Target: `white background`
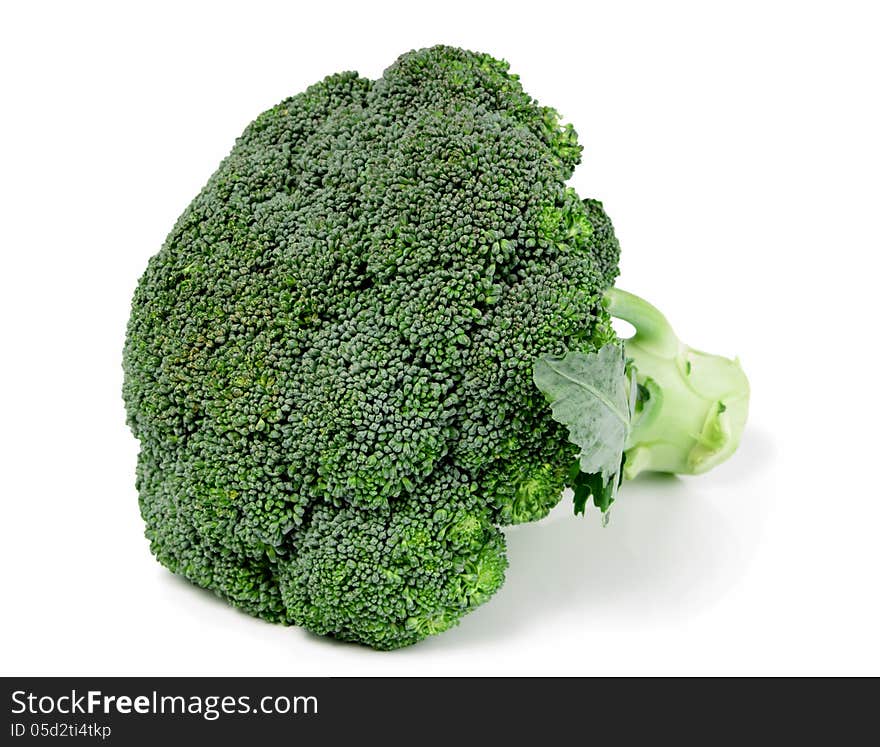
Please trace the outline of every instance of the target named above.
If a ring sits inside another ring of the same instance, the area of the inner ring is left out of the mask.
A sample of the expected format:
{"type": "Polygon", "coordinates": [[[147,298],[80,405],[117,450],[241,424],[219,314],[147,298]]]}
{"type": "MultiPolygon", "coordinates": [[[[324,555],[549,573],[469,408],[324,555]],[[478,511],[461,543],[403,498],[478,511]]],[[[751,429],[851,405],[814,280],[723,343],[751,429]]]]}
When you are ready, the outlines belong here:
{"type": "Polygon", "coordinates": [[[335,2],[318,3],[148,3],[139,11],[127,3],[4,3],[0,12],[2,268],[0,274],[2,341],[2,673],[7,674],[151,674],[880,674],[878,430],[877,335],[880,175],[877,16],[871,3],[666,3],[419,3],[335,2]],[[405,50],[442,42],[487,51],[509,60],[530,93],[575,123],[586,152],[573,182],[582,195],[603,199],[623,245],[620,285],[656,302],[691,345],[741,357],[753,387],[751,418],[740,452],[716,471],[697,479],[652,478],[626,485],[606,530],[595,515],[575,519],[567,501],[548,520],[509,531],[509,580],[496,597],[452,631],[406,650],[383,654],[252,619],[169,574],[152,559],[144,536],[133,483],[137,444],[123,422],[120,358],[131,293],[146,262],[251,118],[331,72],[352,68],[374,78],[405,50]]]}

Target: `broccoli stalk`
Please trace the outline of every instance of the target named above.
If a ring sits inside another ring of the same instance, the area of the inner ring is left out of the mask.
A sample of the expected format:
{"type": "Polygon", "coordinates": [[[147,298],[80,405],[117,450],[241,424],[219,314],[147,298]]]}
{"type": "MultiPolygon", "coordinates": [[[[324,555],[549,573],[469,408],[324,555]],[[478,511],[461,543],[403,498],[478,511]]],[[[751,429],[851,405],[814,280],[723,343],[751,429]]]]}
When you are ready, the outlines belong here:
{"type": "Polygon", "coordinates": [[[636,373],[638,392],[633,419],[625,449],[624,477],[629,480],[645,470],[683,474],[701,474],[728,458],[738,446],[746,421],[749,398],[749,384],[738,360],[698,351],[681,342],[662,313],[643,299],[613,287],[605,293],[611,315],[631,323],[636,329],[635,335],[625,340],[625,353],[636,373]]]}
{"type": "Polygon", "coordinates": [[[579,447],[576,462],[570,467],[566,484],[573,490],[575,514],[583,514],[589,499],[606,515],[623,478],[630,479],[644,471],[690,474],[701,474],[729,457],[738,446],[747,417],[749,385],[738,361],[697,351],[682,343],[660,311],[640,298],[612,287],[604,293],[609,314],[629,322],[637,329],[635,335],[623,341],[615,340],[594,351],[569,350],[562,356],[545,355],[536,361],[532,379],[550,403],[553,419],[566,426],[569,442],[579,447]]]}

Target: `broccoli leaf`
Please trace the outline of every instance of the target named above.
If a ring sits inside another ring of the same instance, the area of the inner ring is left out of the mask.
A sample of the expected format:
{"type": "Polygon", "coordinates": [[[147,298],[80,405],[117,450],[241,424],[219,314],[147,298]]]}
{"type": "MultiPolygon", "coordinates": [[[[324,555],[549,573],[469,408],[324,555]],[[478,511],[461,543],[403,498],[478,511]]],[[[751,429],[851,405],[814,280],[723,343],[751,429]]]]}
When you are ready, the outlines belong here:
{"type": "Polygon", "coordinates": [[[604,513],[613,500],[619,483],[624,449],[630,433],[634,405],[637,397],[635,376],[628,371],[623,348],[619,344],[609,343],[593,353],[570,351],[561,357],[544,356],[535,363],[533,377],[535,384],[551,404],[553,419],[567,427],[570,442],[579,447],[578,462],[579,474],[572,479],[575,496],[575,513],[582,513],[591,494],[595,503],[604,513]]]}
{"type": "Polygon", "coordinates": [[[591,497],[596,507],[605,515],[613,501],[616,490],[620,483],[620,479],[606,482],[600,473],[586,474],[580,471],[579,464],[576,462],[569,476],[569,483],[573,491],[574,514],[584,515],[587,504],[591,497]]]}

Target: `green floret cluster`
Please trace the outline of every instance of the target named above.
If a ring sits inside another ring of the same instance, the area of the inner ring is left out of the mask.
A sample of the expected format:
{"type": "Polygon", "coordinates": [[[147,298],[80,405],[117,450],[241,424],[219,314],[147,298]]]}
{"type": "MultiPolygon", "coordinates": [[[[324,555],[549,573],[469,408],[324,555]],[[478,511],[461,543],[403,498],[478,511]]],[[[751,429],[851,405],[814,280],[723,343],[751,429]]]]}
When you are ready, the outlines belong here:
{"type": "MultiPolygon", "coordinates": [[[[572,486],[579,511],[590,497],[606,511],[621,479],[625,445],[638,450],[639,469],[680,465],[721,460],[735,448],[739,415],[731,426],[722,415],[733,396],[724,386],[707,386],[705,396],[690,399],[671,330],[662,358],[638,351],[649,369],[636,380],[612,329],[606,294],[616,278],[619,246],[601,203],[582,199],[566,184],[582,154],[574,129],[528,95],[503,61],[449,46],[404,53],[377,81],[346,73],[331,76],[261,114],[246,130],[150,261],[135,291],[124,351],[124,398],[130,427],[141,444],[137,470],[138,499],[152,551],[164,566],[258,617],[382,649],[402,647],[450,627],[501,587],[507,564],[502,526],[541,519],[572,486]],[[662,453],[655,453],[673,409],[697,407],[662,453]],[[649,439],[631,421],[642,411],[653,413],[649,439]],[[704,429],[697,442],[686,429],[694,422],[704,429]],[[667,385],[680,393],[660,405],[667,385]]],[[[617,302],[631,316],[653,320],[636,302],[625,304],[617,302]]]]}
{"type": "Polygon", "coordinates": [[[580,200],[565,184],[582,153],[573,129],[525,93],[505,62],[459,49],[437,47],[404,55],[375,82],[351,73],[333,75],[257,117],[177,223],[136,287],[124,354],[124,394],[130,426],[141,442],[137,484],[147,535],[159,562],[253,614],[381,648],[400,647],[448,627],[491,596],[505,578],[505,543],[499,525],[541,519],[558,501],[575,451],[531,380],[534,357],[570,349],[593,350],[613,337],[601,295],[615,277],[618,246],[600,203],[580,200]]]}

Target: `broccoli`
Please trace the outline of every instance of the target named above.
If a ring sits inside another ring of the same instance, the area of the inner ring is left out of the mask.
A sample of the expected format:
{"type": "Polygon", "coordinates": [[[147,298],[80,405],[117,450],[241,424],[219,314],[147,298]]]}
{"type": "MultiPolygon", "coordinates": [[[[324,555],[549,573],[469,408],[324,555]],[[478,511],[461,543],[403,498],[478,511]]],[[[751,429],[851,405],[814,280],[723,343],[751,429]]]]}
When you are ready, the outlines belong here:
{"type": "Polygon", "coordinates": [[[253,615],[381,649],[402,647],[449,628],[499,590],[507,567],[503,526],[542,519],[571,486],[579,512],[590,498],[606,511],[622,479],[645,469],[699,473],[732,453],[744,425],[748,388],[737,364],[683,348],[654,307],[613,288],[620,247],[601,202],[582,199],[566,184],[582,154],[574,128],[526,94],[504,61],[460,49],[440,46],[404,54],[376,81],[349,72],[332,75],[260,115],[250,124],[150,261],[134,293],[123,356],[123,394],[129,427],[140,442],[136,483],[146,536],[159,563],[253,615]],[[612,313],[635,323],[639,334],[623,343],[611,328],[612,313]]]}

